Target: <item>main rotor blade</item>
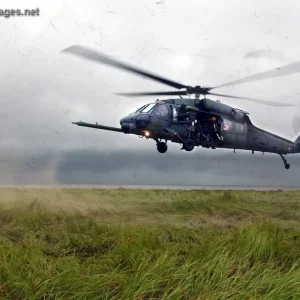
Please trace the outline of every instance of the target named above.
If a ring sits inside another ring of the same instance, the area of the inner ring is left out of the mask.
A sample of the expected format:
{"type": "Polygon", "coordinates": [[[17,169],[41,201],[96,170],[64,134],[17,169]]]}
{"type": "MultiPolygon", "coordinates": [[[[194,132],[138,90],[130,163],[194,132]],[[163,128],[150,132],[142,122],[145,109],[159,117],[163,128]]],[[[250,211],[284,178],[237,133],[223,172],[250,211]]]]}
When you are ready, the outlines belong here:
{"type": "Polygon", "coordinates": [[[117,95],[127,96],[131,97],[142,96],[155,96],[168,95],[172,96],[173,94],[174,96],[181,95],[186,95],[188,94],[184,91],[175,91],[173,92],[143,92],[125,93],[114,93],[117,95]]]}
{"type": "Polygon", "coordinates": [[[263,80],[271,78],[273,78],[285,76],[293,74],[298,73],[300,72],[300,61],[298,61],[272,70],[260,73],[245,77],[241,79],[233,81],[214,87],[213,88],[213,89],[223,87],[251,82],[263,80]]]}
{"type": "Polygon", "coordinates": [[[187,88],[187,86],[168,79],[154,74],[136,67],[111,58],[105,55],[83,46],[79,45],[74,45],[67,48],[61,51],[61,52],[65,53],[69,53],[75,55],[94,61],[98,62],[115,67],[121,69],[143,76],[147,77],[151,79],[175,88],[179,89],[183,88],[187,88]]]}
{"type": "Polygon", "coordinates": [[[298,105],[286,103],[283,104],[283,103],[274,102],[260,99],[245,97],[235,96],[220,94],[208,92],[208,94],[217,96],[231,98],[235,99],[239,99],[246,100],[261,104],[265,104],[265,105],[281,107],[297,106],[298,105]]]}

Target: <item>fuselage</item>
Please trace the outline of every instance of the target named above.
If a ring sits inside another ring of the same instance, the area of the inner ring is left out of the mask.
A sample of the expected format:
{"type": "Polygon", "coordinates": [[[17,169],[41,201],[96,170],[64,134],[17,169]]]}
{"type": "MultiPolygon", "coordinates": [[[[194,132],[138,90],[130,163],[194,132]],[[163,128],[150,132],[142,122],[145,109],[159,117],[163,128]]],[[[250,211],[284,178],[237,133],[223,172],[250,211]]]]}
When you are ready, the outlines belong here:
{"type": "Polygon", "coordinates": [[[197,100],[199,99],[167,99],[145,105],[131,114],[120,120],[122,132],[144,136],[157,140],[162,139],[169,140],[176,143],[180,143],[185,139],[189,138],[191,134],[188,129],[190,125],[180,123],[178,117],[178,113],[181,103],[186,103],[188,106],[195,129],[202,121],[207,121],[210,127],[210,120],[219,120],[220,124],[220,135],[222,135],[222,143],[214,143],[214,141],[208,144],[199,139],[195,139],[195,146],[204,146],[208,148],[226,148],[275,153],[281,154],[298,153],[299,151],[297,144],[284,138],[261,129],[253,125],[249,117],[247,112],[240,110],[219,102],[207,99],[197,100]]]}
{"type": "Polygon", "coordinates": [[[273,153],[282,154],[292,153],[296,153],[297,151],[295,143],[291,141],[267,131],[261,129],[253,125],[249,117],[246,115],[244,120],[242,122],[238,122],[225,118],[224,117],[224,121],[225,127],[228,123],[231,127],[231,130],[223,131],[224,139],[224,148],[230,148],[273,153]]]}

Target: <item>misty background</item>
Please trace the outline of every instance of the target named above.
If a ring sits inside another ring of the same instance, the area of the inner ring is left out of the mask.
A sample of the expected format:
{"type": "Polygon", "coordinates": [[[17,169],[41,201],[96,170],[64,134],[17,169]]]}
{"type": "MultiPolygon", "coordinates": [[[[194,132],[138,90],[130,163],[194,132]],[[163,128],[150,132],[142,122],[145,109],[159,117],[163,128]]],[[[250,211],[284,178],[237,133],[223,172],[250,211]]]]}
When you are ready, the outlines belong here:
{"type": "MultiPolygon", "coordinates": [[[[157,99],[148,97],[134,99],[113,95],[114,92],[150,91],[164,89],[163,85],[112,68],[60,53],[65,48],[75,44],[81,44],[184,84],[213,86],[300,60],[299,11],[300,3],[290,0],[257,1],[219,0],[199,1],[159,0],[53,1],[0,1],[0,9],[40,9],[40,16],[0,18],[0,50],[1,54],[0,87],[0,184],[143,184],[299,186],[300,155],[286,156],[292,168],[286,171],[279,155],[256,153],[252,155],[250,151],[214,150],[199,148],[190,153],[180,150],[180,145],[170,144],[167,154],[158,154],[154,141],[117,133],[79,127],[70,123],[76,121],[83,121],[119,127],[119,120],[139,107],[157,99]]],[[[243,100],[217,99],[250,112],[250,118],[255,125],[294,141],[300,133],[300,108],[290,107],[285,108],[260,105],[243,100]]],[[[279,102],[300,103],[300,74],[219,89],[216,92],[260,98],[279,102]]]]}

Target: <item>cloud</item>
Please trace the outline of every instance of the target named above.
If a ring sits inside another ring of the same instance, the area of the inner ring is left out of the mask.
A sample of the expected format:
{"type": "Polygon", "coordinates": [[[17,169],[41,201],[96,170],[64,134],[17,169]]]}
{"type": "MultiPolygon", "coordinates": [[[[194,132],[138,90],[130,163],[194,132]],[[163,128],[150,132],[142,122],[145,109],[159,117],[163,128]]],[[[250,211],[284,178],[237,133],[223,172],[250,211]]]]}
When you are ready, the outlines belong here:
{"type": "Polygon", "coordinates": [[[104,151],[93,149],[82,151],[75,151],[65,152],[62,156],[57,168],[56,178],[58,182],[65,184],[142,184],[185,185],[213,185],[278,186],[298,186],[298,177],[297,175],[300,170],[300,161],[298,157],[288,156],[288,160],[292,165],[290,170],[285,170],[281,158],[277,155],[263,155],[260,153],[253,155],[249,152],[239,151],[235,154],[230,151],[223,152],[218,150],[201,151],[204,149],[200,148],[191,153],[183,151],[179,151],[171,153],[161,154],[155,150],[146,152],[119,150],[104,151]]]}
{"type": "Polygon", "coordinates": [[[44,152],[38,151],[24,152],[19,150],[11,151],[7,150],[2,152],[0,159],[0,172],[1,184],[46,184],[50,185],[61,184],[134,184],[147,185],[151,184],[158,185],[194,185],[201,186],[205,185],[258,186],[297,186],[300,167],[299,157],[292,155],[286,157],[291,165],[291,170],[285,170],[282,162],[279,156],[257,153],[253,154],[238,150],[235,154],[230,151],[198,149],[190,153],[183,151],[171,151],[164,154],[158,153],[153,145],[153,151],[125,150],[116,149],[104,150],[94,148],[74,150],[56,151],[45,148],[44,152]]]}

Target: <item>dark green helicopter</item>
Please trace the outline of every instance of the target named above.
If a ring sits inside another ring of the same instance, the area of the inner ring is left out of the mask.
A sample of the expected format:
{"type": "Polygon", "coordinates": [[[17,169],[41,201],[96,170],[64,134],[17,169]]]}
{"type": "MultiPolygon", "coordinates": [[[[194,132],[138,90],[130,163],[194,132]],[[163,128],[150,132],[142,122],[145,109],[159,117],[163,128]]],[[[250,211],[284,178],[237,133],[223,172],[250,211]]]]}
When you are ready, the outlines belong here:
{"type": "Polygon", "coordinates": [[[79,45],[75,45],[61,51],[128,71],[178,89],[178,91],[123,93],[117,95],[132,96],[180,96],[180,98],[153,101],[143,106],[120,120],[121,128],[110,127],[101,125],[82,122],[72,123],[81,126],[136,135],[156,141],[158,153],[164,153],[168,150],[167,141],[180,144],[184,150],[191,151],[197,146],[214,149],[219,148],[239,149],[256,151],[279,154],[282,159],[287,170],[290,166],[283,155],[300,153],[300,135],[294,142],[254,126],[249,117],[249,113],[238,108],[234,108],[219,101],[207,99],[205,95],[211,95],[239,99],[243,99],[274,106],[297,106],[293,104],[282,104],[258,99],[212,93],[212,89],[254,81],[278,77],[300,72],[300,63],[296,62],[274,70],[261,73],[214,87],[207,87],[197,86],[193,87],[181,84],[138,68],[113,59],[98,52],[79,45]],[[196,95],[194,99],[181,97],[193,94],[196,95]],[[200,95],[204,95],[204,99],[200,99],[200,95]]]}

